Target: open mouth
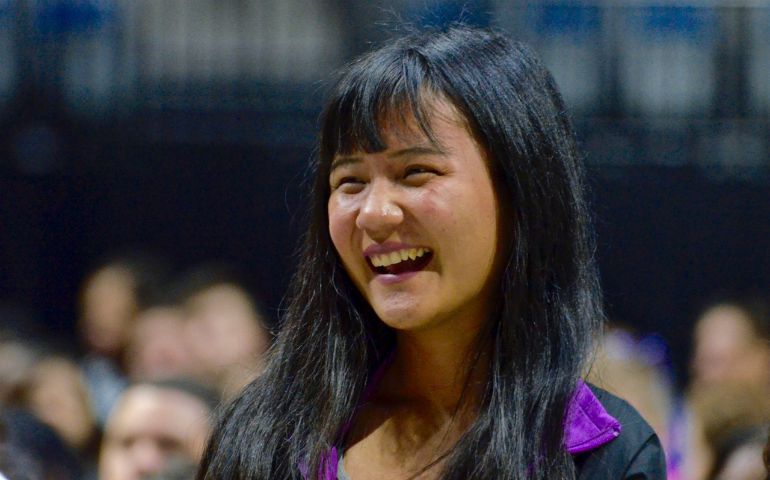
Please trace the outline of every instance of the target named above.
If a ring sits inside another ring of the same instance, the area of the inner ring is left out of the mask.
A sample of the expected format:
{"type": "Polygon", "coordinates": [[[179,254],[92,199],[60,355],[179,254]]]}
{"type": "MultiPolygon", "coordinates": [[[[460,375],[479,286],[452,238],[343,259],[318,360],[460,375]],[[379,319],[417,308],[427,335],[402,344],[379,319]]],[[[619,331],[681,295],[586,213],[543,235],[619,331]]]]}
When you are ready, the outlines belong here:
{"type": "Polygon", "coordinates": [[[434,252],[424,248],[412,248],[410,249],[404,249],[388,253],[371,255],[366,257],[367,263],[372,271],[378,274],[389,274],[396,275],[404,273],[420,271],[426,267],[430,262],[434,252]]]}

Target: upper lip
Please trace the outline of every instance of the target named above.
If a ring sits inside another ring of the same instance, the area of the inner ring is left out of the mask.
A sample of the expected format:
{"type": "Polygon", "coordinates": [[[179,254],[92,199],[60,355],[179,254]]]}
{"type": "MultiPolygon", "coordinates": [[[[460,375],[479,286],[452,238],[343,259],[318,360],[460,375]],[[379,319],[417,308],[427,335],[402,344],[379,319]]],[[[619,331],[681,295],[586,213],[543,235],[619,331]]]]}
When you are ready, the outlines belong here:
{"type": "Polygon", "coordinates": [[[363,251],[364,256],[371,257],[372,255],[385,254],[406,249],[419,248],[425,248],[429,250],[427,247],[397,242],[390,241],[377,244],[372,244],[363,251]]]}

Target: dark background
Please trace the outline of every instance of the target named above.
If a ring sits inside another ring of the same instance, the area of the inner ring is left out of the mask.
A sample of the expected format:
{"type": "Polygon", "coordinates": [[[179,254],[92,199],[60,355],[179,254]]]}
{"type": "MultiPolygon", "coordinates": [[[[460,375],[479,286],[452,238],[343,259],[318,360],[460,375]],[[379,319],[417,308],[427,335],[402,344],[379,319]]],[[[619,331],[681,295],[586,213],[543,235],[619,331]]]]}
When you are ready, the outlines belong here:
{"type": "Polygon", "coordinates": [[[88,269],[105,254],[134,247],[167,255],[179,268],[210,259],[230,261],[249,271],[274,316],[294,265],[292,254],[302,227],[306,166],[313,153],[316,122],[332,70],[406,26],[443,25],[455,20],[498,27],[531,44],[551,68],[572,111],[588,163],[599,242],[598,254],[610,317],[643,333],[659,333],[669,345],[680,382],[686,370],[690,331],[699,309],[709,300],[727,293],[768,295],[770,285],[770,8],[729,4],[613,2],[611,8],[600,2],[426,2],[280,1],[7,1],[0,0],[0,299],[31,306],[49,333],[72,340],[77,290],[88,269]]]}

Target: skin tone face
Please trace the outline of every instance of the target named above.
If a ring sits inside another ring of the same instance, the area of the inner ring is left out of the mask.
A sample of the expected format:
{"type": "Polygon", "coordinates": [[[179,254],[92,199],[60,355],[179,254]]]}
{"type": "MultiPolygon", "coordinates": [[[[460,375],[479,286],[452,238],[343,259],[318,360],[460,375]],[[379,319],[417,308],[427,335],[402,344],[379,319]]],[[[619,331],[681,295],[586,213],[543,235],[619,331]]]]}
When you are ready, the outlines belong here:
{"type": "Polygon", "coordinates": [[[80,320],[80,325],[83,338],[89,348],[98,353],[109,356],[116,356],[125,345],[130,327],[130,322],[136,308],[132,278],[129,272],[121,268],[115,267],[107,267],[97,272],[89,279],[82,296],[82,312],[80,320]]]}
{"type": "Polygon", "coordinates": [[[492,179],[482,151],[450,105],[442,101],[435,101],[432,126],[440,145],[433,145],[415,128],[384,131],[387,150],[376,153],[357,152],[349,156],[336,156],[329,179],[332,190],[328,203],[329,229],[335,247],[349,275],[383,322],[397,330],[413,332],[462,328],[469,322],[475,326],[486,317],[489,306],[490,279],[494,271],[498,239],[498,208],[492,179]],[[394,256],[422,252],[422,259],[429,258],[427,265],[413,261],[418,269],[392,273],[374,268],[374,264],[391,262],[394,256]]]}
{"type": "Polygon", "coordinates": [[[166,378],[185,377],[190,373],[191,365],[189,349],[183,339],[184,318],[181,310],[174,307],[157,307],[146,310],[136,317],[131,340],[127,348],[127,369],[130,377],[136,380],[157,380],[166,378]]]}
{"type": "Polygon", "coordinates": [[[433,144],[413,125],[384,129],[383,136],[388,149],[377,153],[355,152],[351,155],[334,157],[330,179],[331,193],[328,202],[329,230],[334,245],[350,278],[383,322],[397,331],[396,353],[376,391],[358,413],[345,447],[344,466],[351,478],[437,478],[441,462],[415,476],[457,441],[475,417],[473,408],[486,378],[486,356],[469,372],[467,355],[490,312],[501,267],[498,249],[500,233],[499,210],[493,181],[484,154],[454,109],[446,102],[435,99],[429,120],[438,144],[433,144]],[[465,404],[459,403],[468,379],[465,404]]]}
{"type": "Polygon", "coordinates": [[[731,454],[726,462],[724,467],[717,477],[717,480],[764,480],[767,474],[762,459],[762,450],[763,446],[760,444],[751,444],[739,448],[731,454]]]}
{"type": "Polygon", "coordinates": [[[123,396],[111,414],[106,427],[99,464],[99,480],[134,480],[162,471],[170,461],[181,458],[199,462],[210,428],[208,422],[209,410],[201,401],[184,392],[147,385],[139,385],[130,388],[123,396]]]}
{"type": "Polygon", "coordinates": [[[77,366],[70,361],[63,358],[52,357],[37,364],[32,371],[29,389],[26,400],[30,410],[42,420],[56,430],[69,445],[77,449],[83,448],[92,436],[95,426],[83,378],[77,366]]]}
{"type": "Polygon", "coordinates": [[[192,297],[186,304],[185,336],[197,371],[203,380],[229,390],[238,389],[248,382],[259,369],[260,357],[267,348],[268,342],[267,332],[260,326],[260,322],[249,298],[238,287],[222,284],[208,289],[192,297]]]}
{"type": "Polygon", "coordinates": [[[693,371],[697,382],[702,383],[736,382],[767,383],[770,379],[770,360],[767,347],[756,341],[751,322],[742,309],[729,305],[721,305],[710,309],[699,320],[695,330],[695,350],[693,360],[693,371]]]}

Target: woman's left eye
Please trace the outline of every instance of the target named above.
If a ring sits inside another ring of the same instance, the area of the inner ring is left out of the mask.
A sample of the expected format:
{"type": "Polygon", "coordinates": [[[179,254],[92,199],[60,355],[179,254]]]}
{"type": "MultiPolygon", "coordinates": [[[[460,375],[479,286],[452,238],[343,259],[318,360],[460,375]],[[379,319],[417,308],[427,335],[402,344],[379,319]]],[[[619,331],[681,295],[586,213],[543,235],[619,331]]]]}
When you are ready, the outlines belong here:
{"type": "Polygon", "coordinates": [[[414,165],[416,166],[411,166],[405,169],[404,176],[405,179],[414,180],[419,180],[423,179],[427,180],[431,176],[438,175],[438,172],[434,169],[429,167],[418,165],[414,165]]]}

